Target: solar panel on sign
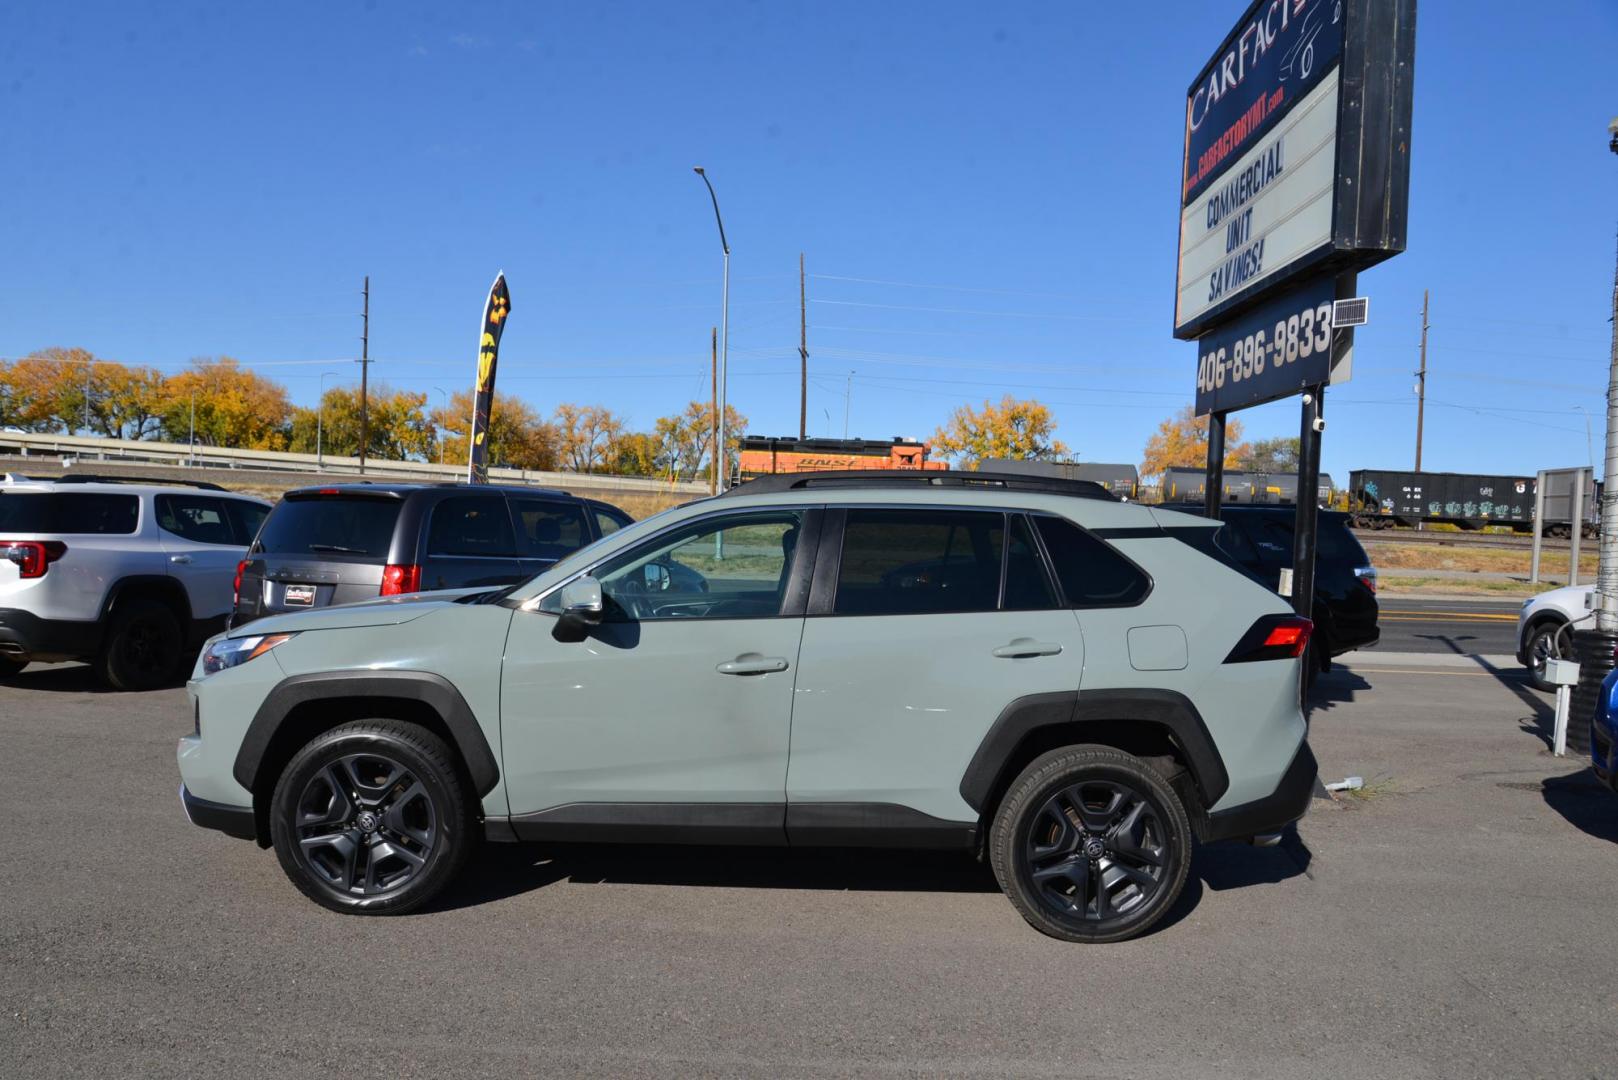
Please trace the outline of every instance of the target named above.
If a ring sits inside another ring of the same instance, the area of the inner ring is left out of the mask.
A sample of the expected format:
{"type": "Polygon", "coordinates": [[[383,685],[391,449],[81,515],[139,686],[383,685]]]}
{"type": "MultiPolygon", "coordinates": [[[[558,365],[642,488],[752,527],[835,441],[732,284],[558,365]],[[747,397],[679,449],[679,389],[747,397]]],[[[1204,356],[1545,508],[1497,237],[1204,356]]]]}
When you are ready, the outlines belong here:
{"type": "Polygon", "coordinates": [[[1335,301],[1333,307],[1333,328],[1340,328],[1364,325],[1368,322],[1368,298],[1353,298],[1335,301]]]}

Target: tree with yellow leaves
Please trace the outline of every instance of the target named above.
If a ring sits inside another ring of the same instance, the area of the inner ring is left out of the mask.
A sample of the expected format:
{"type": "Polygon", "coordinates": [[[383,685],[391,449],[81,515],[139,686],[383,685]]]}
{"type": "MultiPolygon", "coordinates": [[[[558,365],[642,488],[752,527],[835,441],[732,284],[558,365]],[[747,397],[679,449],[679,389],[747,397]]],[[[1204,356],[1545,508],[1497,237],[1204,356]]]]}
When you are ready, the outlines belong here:
{"type": "Polygon", "coordinates": [[[195,437],[199,445],[266,450],[285,450],[287,443],[287,427],[292,411],[285,388],[274,381],[242,367],[237,360],[227,357],[193,359],[190,369],[169,377],[164,384],[166,401],[162,413],[162,429],[169,441],[186,443],[191,433],[193,401],[195,412],[195,437]]]}
{"type": "MultiPolygon", "coordinates": [[[[1197,417],[1192,406],[1185,406],[1173,416],[1163,421],[1146,445],[1140,471],[1143,478],[1160,476],[1166,468],[1206,468],[1209,436],[1209,420],[1207,416],[1197,417]]],[[[1240,421],[1228,420],[1225,433],[1224,468],[1235,468],[1243,452],[1240,421]]]]}
{"type": "Polygon", "coordinates": [[[931,446],[935,455],[951,460],[959,467],[974,469],[985,459],[1045,459],[1062,457],[1069,453],[1066,445],[1052,437],[1057,425],[1048,407],[1036,400],[1018,400],[1007,394],[997,406],[985,400],[981,410],[965,405],[958,407],[934,434],[931,446]]]}

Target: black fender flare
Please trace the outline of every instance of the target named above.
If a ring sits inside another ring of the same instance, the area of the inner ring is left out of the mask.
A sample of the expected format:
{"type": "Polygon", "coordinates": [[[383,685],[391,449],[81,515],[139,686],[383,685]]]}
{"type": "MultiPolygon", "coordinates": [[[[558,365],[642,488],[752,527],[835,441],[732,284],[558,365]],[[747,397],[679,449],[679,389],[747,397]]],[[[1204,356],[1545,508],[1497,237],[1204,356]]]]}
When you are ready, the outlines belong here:
{"type": "Polygon", "coordinates": [[[263,759],[281,725],[296,707],[315,700],[363,697],[421,702],[434,710],[443,721],[463,759],[478,797],[486,795],[499,780],[499,766],[482,728],[461,694],[448,680],[430,672],[405,671],[325,672],[291,676],[278,683],[261,703],[242,740],[232,768],[234,778],[249,791],[255,791],[263,759]]]}
{"type": "Polygon", "coordinates": [[[120,578],[109,588],[103,600],[98,621],[104,624],[125,594],[138,589],[147,589],[164,594],[169,600],[176,601],[187,630],[194,619],[189,596],[183,584],[175,578],[160,574],[141,574],[120,578]]]}
{"type": "Polygon", "coordinates": [[[984,737],[963,774],[959,790],[962,797],[975,811],[982,813],[1014,753],[1027,736],[1042,728],[1097,721],[1127,721],[1154,725],[1167,729],[1186,756],[1189,769],[1206,806],[1213,806],[1229,788],[1228,773],[1203,720],[1191,701],[1179,692],[1163,689],[1100,689],[1030,695],[1014,700],[1004,709],[984,737]]]}

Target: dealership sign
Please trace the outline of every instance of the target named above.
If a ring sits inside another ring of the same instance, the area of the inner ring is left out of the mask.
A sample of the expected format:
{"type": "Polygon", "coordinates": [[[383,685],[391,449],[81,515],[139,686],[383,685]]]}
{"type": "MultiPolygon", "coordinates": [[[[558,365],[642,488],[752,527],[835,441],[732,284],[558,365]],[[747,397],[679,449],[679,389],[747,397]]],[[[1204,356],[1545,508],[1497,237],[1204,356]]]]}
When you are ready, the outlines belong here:
{"type": "Polygon", "coordinates": [[[1180,232],[1174,333],[1181,339],[1194,339],[1308,277],[1363,268],[1403,250],[1407,199],[1415,0],[1259,0],[1251,5],[1187,90],[1180,189],[1180,232]]]}
{"type": "Polygon", "coordinates": [[[1345,380],[1349,358],[1346,336],[1334,334],[1333,309],[1337,291],[1334,275],[1326,274],[1304,282],[1210,331],[1199,339],[1195,408],[1196,415],[1221,412],[1294,394],[1307,387],[1345,380]]]}

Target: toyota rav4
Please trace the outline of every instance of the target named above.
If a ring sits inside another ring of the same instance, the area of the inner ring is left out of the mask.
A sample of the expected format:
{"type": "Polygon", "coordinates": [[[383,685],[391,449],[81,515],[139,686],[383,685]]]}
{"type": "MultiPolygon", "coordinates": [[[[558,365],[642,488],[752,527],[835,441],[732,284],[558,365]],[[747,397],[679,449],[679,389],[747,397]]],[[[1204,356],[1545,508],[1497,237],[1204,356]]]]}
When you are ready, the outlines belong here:
{"type": "Polygon", "coordinates": [[[1117,501],[1096,485],[974,473],[771,476],[620,529],[516,587],[396,596],[261,620],[209,641],[189,684],[196,730],[180,741],[181,800],[192,822],[272,846],[291,881],[312,900],[338,911],[377,914],[415,910],[453,880],[478,841],[607,841],[959,849],[986,858],[1012,903],[1038,930],[1073,941],[1116,941],[1142,932],[1165,914],[1183,887],[1195,840],[1272,839],[1308,807],[1316,771],[1299,702],[1300,662],[1312,625],[1252,579],[1198,549],[1209,520],[1117,501]]]}

